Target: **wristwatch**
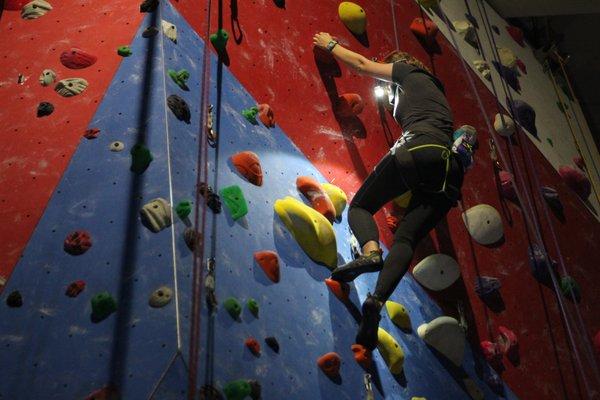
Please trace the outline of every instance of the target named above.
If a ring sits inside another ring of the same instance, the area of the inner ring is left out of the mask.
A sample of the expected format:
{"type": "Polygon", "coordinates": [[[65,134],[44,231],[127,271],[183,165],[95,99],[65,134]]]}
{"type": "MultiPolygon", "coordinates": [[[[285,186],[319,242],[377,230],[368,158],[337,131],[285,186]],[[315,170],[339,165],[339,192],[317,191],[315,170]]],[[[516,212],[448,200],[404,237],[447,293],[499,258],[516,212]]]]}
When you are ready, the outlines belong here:
{"type": "Polygon", "coordinates": [[[332,40],[328,43],[327,48],[327,49],[329,52],[333,51],[334,47],[338,44],[338,42],[334,40],[332,40]]]}

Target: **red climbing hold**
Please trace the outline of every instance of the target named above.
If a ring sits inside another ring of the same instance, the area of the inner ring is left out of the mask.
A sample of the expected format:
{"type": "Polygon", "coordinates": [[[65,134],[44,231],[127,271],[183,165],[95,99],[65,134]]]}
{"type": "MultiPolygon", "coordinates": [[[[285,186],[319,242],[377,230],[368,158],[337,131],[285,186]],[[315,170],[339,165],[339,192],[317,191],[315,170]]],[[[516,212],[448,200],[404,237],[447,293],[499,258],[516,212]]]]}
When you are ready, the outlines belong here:
{"type": "Polygon", "coordinates": [[[410,29],[416,37],[425,40],[433,40],[439,31],[439,30],[436,24],[432,21],[428,19],[423,20],[423,18],[415,18],[410,25],[410,29]]]}
{"type": "Polygon", "coordinates": [[[76,48],[72,48],[71,50],[63,52],[60,57],[61,63],[66,67],[72,69],[81,69],[86,68],[92,65],[97,61],[97,57],[93,55],[82,50],[76,48]]]}
{"type": "Polygon", "coordinates": [[[92,245],[91,236],[87,231],[74,231],[68,235],[64,241],[64,251],[72,255],[80,255],[86,252],[92,245]]]}
{"type": "Polygon", "coordinates": [[[280,274],[279,261],[277,253],[273,251],[259,251],[254,253],[254,258],[259,265],[263,270],[267,276],[272,282],[277,283],[280,281],[280,274]]]}
{"type": "Polygon", "coordinates": [[[84,400],[117,400],[121,398],[118,390],[112,385],[108,385],[91,393],[84,400]]]}
{"type": "Polygon", "coordinates": [[[355,360],[363,369],[367,370],[371,368],[372,362],[372,355],[370,350],[359,344],[353,344],[351,347],[355,360]]]}
{"type": "Polygon", "coordinates": [[[251,183],[258,186],[261,186],[263,181],[263,174],[259,158],[256,154],[250,151],[245,151],[232,155],[231,157],[232,162],[235,167],[242,176],[243,176],[251,183]]]}
{"type": "Polygon", "coordinates": [[[69,284],[66,290],[65,294],[69,297],[76,297],[84,290],[86,285],[85,281],[81,280],[77,280],[69,284]]]}
{"type": "Polygon", "coordinates": [[[568,186],[580,196],[581,198],[586,199],[590,196],[591,192],[591,183],[587,176],[580,170],[567,165],[559,166],[559,174],[568,186]]]}
{"type": "Polygon", "coordinates": [[[364,107],[364,103],[360,95],[353,93],[346,93],[338,97],[338,101],[337,105],[336,110],[339,115],[343,117],[350,117],[355,116],[359,114],[363,111],[364,107]]]}
{"type": "Polygon", "coordinates": [[[324,280],[327,286],[338,300],[344,303],[348,302],[350,300],[349,295],[350,297],[350,286],[345,282],[341,282],[328,278],[324,280]]]}
{"type": "Polygon", "coordinates": [[[507,171],[501,170],[499,173],[500,186],[503,197],[512,201],[517,201],[517,197],[514,185],[513,175],[507,171]]]}
{"type": "Polygon", "coordinates": [[[506,26],[506,29],[509,34],[521,47],[525,47],[524,39],[524,35],[523,31],[519,28],[514,26],[506,26]]]}
{"type": "Polygon", "coordinates": [[[319,367],[330,379],[335,380],[340,378],[339,372],[341,363],[341,359],[339,355],[334,352],[330,352],[318,358],[317,363],[319,367]]]}
{"type": "Polygon", "coordinates": [[[390,215],[386,217],[386,221],[387,225],[390,230],[390,231],[394,232],[396,231],[398,227],[399,219],[396,217],[392,215],[390,215]]]}
{"type": "Polygon", "coordinates": [[[492,342],[488,341],[482,341],[480,344],[482,352],[487,361],[492,364],[497,363],[501,360],[502,356],[502,352],[500,350],[498,345],[492,342]]]}
{"type": "Polygon", "coordinates": [[[254,338],[250,337],[245,340],[245,345],[254,356],[259,357],[261,352],[261,348],[260,343],[254,338]]]}
{"type": "Polygon", "coordinates": [[[21,11],[25,4],[29,3],[31,1],[29,0],[5,0],[4,3],[4,8],[5,10],[14,11],[21,11]]]}
{"type": "Polygon", "coordinates": [[[519,69],[522,73],[526,75],[527,73],[527,68],[525,64],[521,59],[517,59],[516,64],[519,69]]]}
{"type": "Polygon", "coordinates": [[[259,117],[261,121],[266,127],[271,128],[275,127],[274,113],[271,108],[268,104],[260,104],[258,105],[259,117]]]}
{"type": "Polygon", "coordinates": [[[325,282],[327,286],[335,296],[336,298],[345,303],[349,301],[350,286],[346,283],[327,278],[325,282]]]}
{"type": "Polygon", "coordinates": [[[307,176],[299,176],[296,181],[297,189],[310,201],[313,208],[326,217],[332,224],[336,215],[335,207],[327,194],[320,185],[314,178],[307,176]]]}
{"type": "Polygon", "coordinates": [[[89,140],[97,138],[100,133],[100,130],[96,128],[93,128],[86,130],[83,136],[89,140]]]}
{"type": "Polygon", "coordinates": [[[499,332],[496,342],[498,349],[500,352],[506,355],[515,354],[518,350],[518,341],[517,337],[515,333],[509,329],[503,326],[499,326],[498,330],[499,332]]]}
{"type": "Polygon", "coordinates": [[[585,161],[581,155],[576,155],[578,156],[574,156],[572,160],[575,165],[582,170],[582,171],[586,169],[585,161]]]}

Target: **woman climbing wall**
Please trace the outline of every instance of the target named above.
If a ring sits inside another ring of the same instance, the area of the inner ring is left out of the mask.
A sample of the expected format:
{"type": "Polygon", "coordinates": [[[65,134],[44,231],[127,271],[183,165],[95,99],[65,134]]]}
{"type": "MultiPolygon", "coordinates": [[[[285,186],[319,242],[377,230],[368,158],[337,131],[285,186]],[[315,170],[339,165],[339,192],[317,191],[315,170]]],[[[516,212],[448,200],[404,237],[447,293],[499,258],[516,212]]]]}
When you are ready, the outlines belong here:
{"type": "Polygon", "coordinates": [[[379,95],[387,96],[387,107],[401,126],[404,132],[367,178],[352,200],[348,213],[349,224],[362,248],[362,256],[332,271],[332,278],[339,281],[351,281],[362,273],[380,271],[374,293],[368,295],[362,306],[363,315],[356,342],[371,350],[376,347],[381,308],[395,289],[410,265],[416,245],[458,203],[464,170],[472,163],[472,150],[476,140],[476,132],[470,127],[464,127],[453,133],[453,118],[440,81],[418,60],[406,53],[398,51],[391,52],[382,63],[372,61],[343,47],[327,33],[321,32],[313,36],[314,45],[328,51],[339,60],[360,73],[386,82],[385,90],[379,86],[379,95]],[[410,190],[412,194],[411,200],[395,234],[394,242],[386,258],[382,258],[377,227],[373,215],[388,202],[410,190]]]}

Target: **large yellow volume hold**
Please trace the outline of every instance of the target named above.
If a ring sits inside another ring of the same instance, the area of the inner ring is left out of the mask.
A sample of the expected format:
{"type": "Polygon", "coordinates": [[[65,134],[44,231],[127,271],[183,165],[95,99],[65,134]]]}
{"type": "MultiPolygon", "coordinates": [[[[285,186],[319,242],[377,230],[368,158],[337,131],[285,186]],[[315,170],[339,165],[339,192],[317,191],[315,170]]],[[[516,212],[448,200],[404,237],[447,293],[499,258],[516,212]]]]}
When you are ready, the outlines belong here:
{"type": "Polygon", "coordinates": [[[339,18],[350,31],[356,35],[360,35],[364,34],[366,27],[366,12],[358,4],[351,2],[341,2],[338,9],[339,18]]]}
{"type": "Polygon", "coordinates": [[[392,374],[396,375],[401,373],[403,369],[404,353],[402,349],[395,339],[386,331],[382,328],[378,328],[378,343],[377,347],[392,374]]]}
{"type": "Polygon", "coordinates": [[[332,184],[328,183],[322,183],[321,186],[328,196],[332,202],[334,206],[336,213],[336,218],[340,218],[347,204],[347,196],[345,192],[340,188],[332,184]]]}
{"type": "Polygon", "coordinates": [[[312,208],[294,198],[288,196],[283,199],[277,200],[274,205],[274,210],[303,250],[313,260],[326,266],[332,270],[337,266],[337,248],[335,234],[331,223],[321,214],[312,208]]]}
{"type": "Polygon", "coordinates": [[[404,209],[408,207],[412,198],[412,190],[411,192],[410,190],[399,196],[393,200],[395,204],[399,207],[404,209]]]}
{"type": "Polygon", "coordinates": [[[411,330],[411,324],[410,317],[406,309],[402,304],[391,301],[387,301],[385,304],[388,314],[393,323],[400,328],[404,330],[411,330]]]}

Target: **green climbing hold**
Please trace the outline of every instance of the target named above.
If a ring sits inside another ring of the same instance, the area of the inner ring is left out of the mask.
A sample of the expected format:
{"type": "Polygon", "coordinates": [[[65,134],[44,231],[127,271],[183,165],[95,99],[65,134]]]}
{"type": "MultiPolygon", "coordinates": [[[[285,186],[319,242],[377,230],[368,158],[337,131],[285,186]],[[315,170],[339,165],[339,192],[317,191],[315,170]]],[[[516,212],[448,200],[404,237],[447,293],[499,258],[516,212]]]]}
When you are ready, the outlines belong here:
{"type": "Polygon", "coordinates": [[[232,381],[226,384],[223,389],[227,400],[243,400],[247,397],[251,395],[252,389],[249,380],[239,379],[241,380],[232,381]]]}
{"type": "Polygon", "coordinates": [[[186,219],[191,212],[191,202],[186,200],[185,200],[178,203],[175,210],[180,219],[184,220],[185,219],[186,219]]]}
{"type": "Polygon", "coordinates": [[[224,306],[227,311],[234,320],[238,320],[240,316],[241,312],[241,306],[237,299],[233,297],[230,297],[223,302],[224,306]]]}
{"type": "Polygon", "coordinates": [[[91,298],[92,314],[92,320],[95,322],[99,322],[105,319],[111,314],[117,310],[117,304],[115,300],[109,292],[105,291],[97,294],[91,298]]]}
{"type": "Polygon", "coordinates": [[[548,138],[547,137],[547,141],[553,148],[553,143],[552,139],[548,138]]]}
{"type": "Polygon", "coordinates": [[[135,144],[130,151],[132,157],[130,170],[135,173],[140,174],[144,172],[148,167],[153,160],[153,157],[150,151],[145,145],[141,144],[135,144]]]}
{"type": "Polygon", "coordinates": [[[259,305],[257,301],[255,299],[251,298],[249,300],[248,298],[246,305],[248,309],[252,314],[254,317],[258,318],[259,314],[259,305]]]}
{"type": "Polygon", "coordinates": [[[210,40],[213,45],[219,54],[225,51],[229,36],[228,32],[224,29],[219,29],[217,32],[210,35],[210,40]]]}
{"type": "Polygon", "coordinates": [[[256,118],[259,112],[258,107],[250,107],[250,108],[242,110],[242,114],[250,123],[254,125],[258,125],[258,122],[256,118]]]}
{"type": "Polygon", "coordinates": [[[225,205],[229,210],[233,219],[236,220],[244,216],[248,213],[248,207],[241,188],[237,185],[233,185],[221,189],[219,193],[225,204],[225,205]]]}
{"type": "Polygon", "coordinates": [[[190,90],[187,86],[187,80],[190,76],[190,74],[186,69],[182,69],[178,71],[172,70],[174,69],[169,69],[168,74],[175,83],[183,90],[190,90]]]}
{"type": "Polygon", "coordinates": [[[581,289],[579,285],[572,276],[563,276],[560,280],[560,289],[563,295],[568,298],[577,302],[579,302],[581,298],[581,289]]]}
{"type": "Polygon", "coordinates": [[[130,47],[126,45],[118,47],[117,51],[118,55],[119,55],[123,57],[127,57],[131,55],[132,53],[132,51],[130,47]]]}

